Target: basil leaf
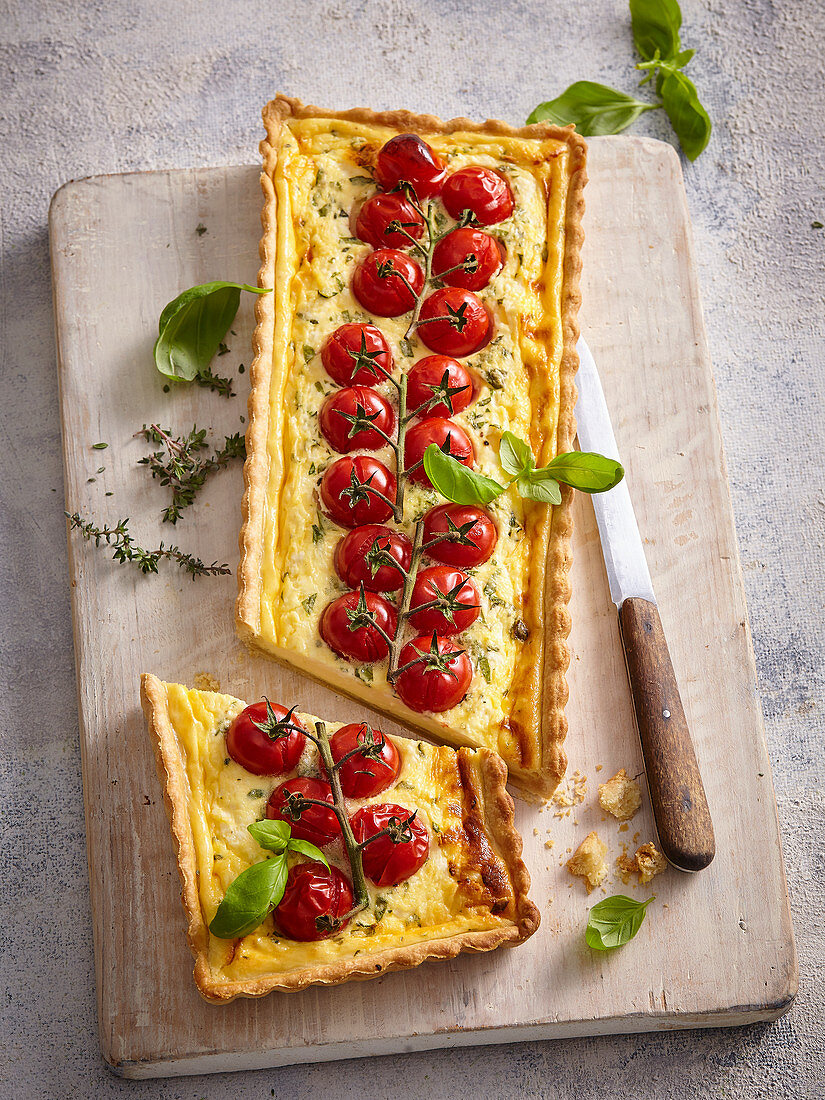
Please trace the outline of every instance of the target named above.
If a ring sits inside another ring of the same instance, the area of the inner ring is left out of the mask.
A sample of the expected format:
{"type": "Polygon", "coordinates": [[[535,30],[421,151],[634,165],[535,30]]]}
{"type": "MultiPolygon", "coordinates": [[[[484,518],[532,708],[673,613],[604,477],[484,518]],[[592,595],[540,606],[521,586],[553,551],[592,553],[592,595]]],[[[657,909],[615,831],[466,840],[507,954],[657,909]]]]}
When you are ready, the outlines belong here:
{"type": "Polygon", "coordinates": [[[173,379],[190,381],[207,368],[229,328],[238,310],[241,290],[264,295],[271,291],[242,284],[217,281],[193,287],[185,291],[166,306],[160,316],[158,337],[154,347],[155,364],[160,374],[173,379]]]}
{"type": "Polygon", "coordinates": [[[693,162],[706,147],[710,138],[712,125],[708,115],[699,100],[697,91],[692,81],[682,73],[673,71],[666,76],[661,87],[661,94],[665,110],[687,157],[693,162]]]}
{"type": "Polygon", "coordinates": [[[542,470],[557,481],[562,482],[584,492],[597,493],[608,491],[621,481],[625,471],[619,462],[596,453],[575,451],[558,455],[542,470]]]}
{"type": "Polygon", "coordinates": [[[248,830],[253,837],[262,847],[279,853],[285,851],[291,838],[291,827],[286,821],[264,819],[252,823],[248,826],[248,830]]]}
{"type": "Polygon", "coordinates": [[[434,488],[450,501],[459,504],[486,504],[497,498],[505,488],[495,481],[469,469],[450,455],[444,454],[436,444],[432,443],[426,448],[423,458],[424,469],[434,488]]]}
{"type": "Polygon", "coordinates": [[[516,484],[521,496],[541,503],[560,504],[562,499],[560,489],[557,481],[550,477],[537,476],[538,470],[519,478],[516,484]]]}
{"type": "Polygon", "coordinates": [[[502,435],[499,453],[499,459],[503,469],[512,476],[518,476],[534,468],[534,462],[531,450],[527,443],[509,431],[505,431],[502,435]]]}
{"type": "Polygon", "coordinates": [[[644,60],[652,60],[658,54],[661,59],[672,59],[679,53],[681,46],[679,33],[682,21],[682,15],[677,0],[630,0],[630,9],[634,41],[638,51],[644,60]]]}
{"type": "Polygon", "coordinates": [[[241,873],[230,885],[209,927],[211,933],[218,938],[233,939],[245,936],[256,929],[270,912],[280,901],[283,896],[288,873],[286,855],[282,854],[253,865],[241,873]]]}
{"type": "Polygon", "coordinates": [[[329,869],[329,864],[321,849],[312,843],[299,838],[292,838],[288,844],[288,850],[297,852],[304,855],[313,860],[316,860],[322,863],[329,869]]]}
{"type": "Polygon", "coordinates": [[[647,906],[654,899],[655,895],[643,902],[636,901],[623,895],[615,895],[604,899],[592,907],[589,913],[585,936],[588,946],[596,950],[611,950],[623,945],[636,935],[643,922],[647,906]]]}
{"type": "Polygon", "coordinates": [[[643,112],[658,108],[658,104],[640,101],[630,96],[598,83],[587,81],[580,81],[571,85],[556,99],[538,105],[527,119],[527,124],[542,121],[548,121],[561,125],[575,124],[578,132],[583,136],[593,136],[619,133],[626,128],[643,112]]]}

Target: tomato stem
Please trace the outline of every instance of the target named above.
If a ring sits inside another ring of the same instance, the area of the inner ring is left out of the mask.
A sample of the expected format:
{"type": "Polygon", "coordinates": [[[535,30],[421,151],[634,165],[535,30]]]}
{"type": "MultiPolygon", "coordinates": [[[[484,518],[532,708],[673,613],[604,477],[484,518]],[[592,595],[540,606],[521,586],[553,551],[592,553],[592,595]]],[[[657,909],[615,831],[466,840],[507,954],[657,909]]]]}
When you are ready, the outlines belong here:
{"type": "Polygon", "coordinates": [[[363,865],[361,850],[354,836],[348,816],[338,770],[333,759],[325,723],[318,720],[315,724],[317,738],[313,738],[317,746],[331,785],[334,802],[333,809],[340,824],[344,846],[348,857],[352,877],[354,904],[351,910],[339,919],[341,925],[359,912],[369,907],[370,901],[363,865]]]}
{"type": "Polygon", "coordinates": [[[398,665],[406,623],[409,617],[412,595],[423,551],[423,519],[419,519],[415,526],[413,546],[409,571],[405,572],[401,605],[399,609],[395,637],[391,647],[387,678],[389,682],[393,683],[400,670],[398,665]]]}

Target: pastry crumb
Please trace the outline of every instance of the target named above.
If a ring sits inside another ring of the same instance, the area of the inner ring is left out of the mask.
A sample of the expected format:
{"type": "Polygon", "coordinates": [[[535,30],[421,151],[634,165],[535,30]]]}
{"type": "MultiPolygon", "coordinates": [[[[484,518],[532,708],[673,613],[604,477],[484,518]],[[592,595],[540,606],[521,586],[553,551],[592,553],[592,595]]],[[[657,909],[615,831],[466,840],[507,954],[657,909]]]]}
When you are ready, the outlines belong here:
{"type": "Polygon", "coordinates": [[[652,841],[640,846],[633,857],[629,856],[625,850],[615,861],[624,885],[629,883],[631,874],[637,875],[639,885],[645,885],[655,876],[666,870],[667,862],[663,855],[658,851],[652,841]]]}
{"type": "Polygon", "coordinates": [[[639,868],[640,884],[646,884],[655,876],[663,872],[668,866],[666,859],[656,848],[651,841],[637,848],[636,861],[639,868]]]}
{"type": "Polygon", "coordinates": [[[639,808],[642,800],[639,786],[636,780],[627,775],[626,771],[623,767],[607,783],[599,785],[599,802],[602,808],[620,821],[626,821],[633,817],[639,808]]]}
{"type": "Polygon", "coordinates": [[[210,673],[206,672],[199,672],[195,674],[193,682],[195,688],[202,691],[207,691],[220,692],[221,688],[220,681],[210,673]]]}
{"type": "Polygon", "coordinates": [[[567,868],[572,875],[584,878],[588,894],[604,880],[608,873],[608,869],[605,859],[607,851],[607,846],[598,836],[596,832],[592,831],[583,840],[574,854],[567,862],[567,868]]]}
{"type": "Polygon", "coordinates": [[[554,846],[554,839],[549,839],[545,841],[544,846],[546,849],[551,850],[554,846]]]}
{"type": "Polygon", "coordinates": [[[599,764],[595,766],[595,770],[596,772],[600,772],[603,768],[603,764],[599,764]]]}

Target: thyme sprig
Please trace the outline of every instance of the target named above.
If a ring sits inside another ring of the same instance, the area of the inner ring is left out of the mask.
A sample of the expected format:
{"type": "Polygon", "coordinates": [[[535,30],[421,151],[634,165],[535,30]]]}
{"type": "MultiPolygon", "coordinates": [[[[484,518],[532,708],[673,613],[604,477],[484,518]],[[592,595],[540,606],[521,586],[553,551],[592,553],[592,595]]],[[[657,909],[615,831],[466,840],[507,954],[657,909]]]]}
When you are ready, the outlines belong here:
{"type": "Polygon", "coordinates": [[[166,546],[162,541],[156,550],[147,550],[136,544],[128,529],[129,517],[120,520],[114,527],[98,527],[93,520],[83,520],[78,513],[66,513],[71,529],[77,529],[84,539],[98,546],[109,546],[113,551],[113,560],[134,565],[144,574],[158,573],[159,561],[166,560],[173,562],[190,574],[194,579],[200,576],[228,575],[231,571],[228,564],[213,563],[208,565],[194,555],[185,552],[175,545],[166,546]]]}
{"type": "Polygon", "coordinates": [[[205,429],[198,429],[196,424],[186,436],[173,438],[171,431],[154,424],[148,426],[144,425],[140,433],[146,441],[162,445],[162,449],[138,460],[140,464],[148,466],[153,478],[157,478],[163,486],[171,486],[172,494],[171,504],[163,511],[163,521],[176,524],[183,511],[190,506],[210,475],[236,458],[245,458],[245,442],[240,432],[224,438],[224,445],[205,458],[199,454],[208,448],[205,429]]]}

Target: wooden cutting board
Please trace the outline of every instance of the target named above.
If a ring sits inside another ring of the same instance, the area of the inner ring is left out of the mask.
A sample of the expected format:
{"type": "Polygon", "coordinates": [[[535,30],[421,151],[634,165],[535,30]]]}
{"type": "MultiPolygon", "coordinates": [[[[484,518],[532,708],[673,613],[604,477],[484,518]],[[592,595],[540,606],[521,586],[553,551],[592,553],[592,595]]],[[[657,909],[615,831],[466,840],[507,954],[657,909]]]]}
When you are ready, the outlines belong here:
{"type": "MultiPolygon", "coordinates": [[[[584,801],[571,807],[517,805],[542,926],[522,948],[424,966],[363,983],[212,1007],[194,990],[170,835],[137,693],[141,671],[192,684],[197,673],[208,672],[229,692],[250,700],[266,693],[338,721],[362,717],[365,709],[245,651],[233,636],[234,577],[193,580],[171,567],[146,578],[71,534],[69,542],[100,1032],[103,1055],[120,1074],[141,1077],[248,1068],[460,1045],[773,1020],[788,1009],[796,991],[797,969],[773,793],[681,171],[673,149],[653,140],[623,137],[592,140],[587,205],[582,327],[602,374],[716,828],[717,857],[709,869],[692,877],[672,869],[641,890],[622,883],[613,863],[622,850],[655,838],[647,801],[626,830],[598,809],[597,786],[620,768],[643,772],[620,645],[590,501],[578,495],[575,512],[569,722],[569,772],[587,776],[584,801]],[[657,896],[635,941],[610,955],[590,952],[582,936],[592,896],[562,866],[573,848],[594,827],[608,844],[613,873],[605,892],[657,896]]],[[[247,388],[252,302],[247,294],[219,366],[236,377],[236,401],[188,386],[165,395],[150,354],[160,309],[183,288],[213,279],[256,280],[260,202],[256,167],[238,167],[100,177],[68,184],[55,195],[50,220],[63,421],[67,510],[112,523],[128,515],[137,540],[154,547],[160,538],[236,568],[241,480],[240,466],[219,473],[175,529],[159,522],[166,493],[136,461],[147,448],[133,433],[153,420],[180,433],[196,422],[219,436],[240,429],[247,388]]]]}

